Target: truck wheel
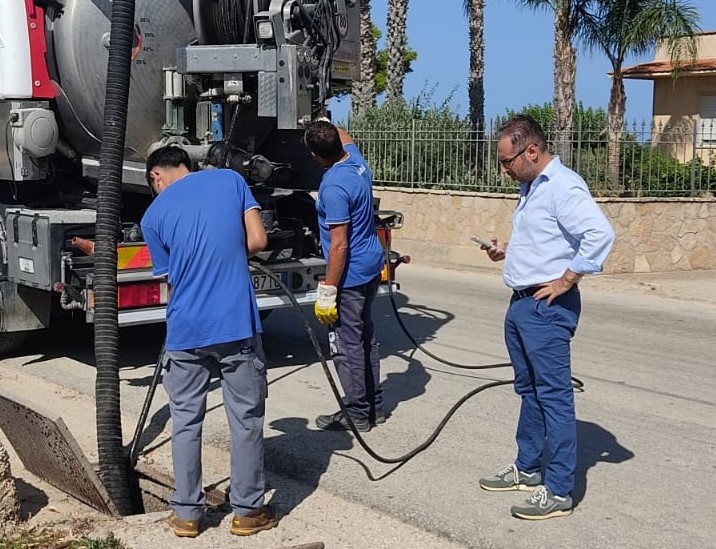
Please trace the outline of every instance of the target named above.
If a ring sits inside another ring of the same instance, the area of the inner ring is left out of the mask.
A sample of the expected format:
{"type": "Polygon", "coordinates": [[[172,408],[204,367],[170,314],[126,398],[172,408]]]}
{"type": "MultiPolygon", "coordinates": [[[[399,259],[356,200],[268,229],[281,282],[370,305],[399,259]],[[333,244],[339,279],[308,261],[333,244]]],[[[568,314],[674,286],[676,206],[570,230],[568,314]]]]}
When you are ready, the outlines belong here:
{"type": "Polygon", "coordinates": [[[20,347],[27,337],[27,332],[2,332],[0,335],[0,356],[3,356],[20,347]]]}

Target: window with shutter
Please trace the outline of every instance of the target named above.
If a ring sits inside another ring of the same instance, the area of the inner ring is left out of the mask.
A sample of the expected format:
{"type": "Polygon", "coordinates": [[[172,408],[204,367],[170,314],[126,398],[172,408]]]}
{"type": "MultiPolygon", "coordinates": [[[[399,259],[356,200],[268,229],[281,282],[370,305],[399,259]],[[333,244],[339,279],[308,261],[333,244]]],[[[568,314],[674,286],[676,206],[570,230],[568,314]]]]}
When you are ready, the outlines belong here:
{"type": "Polygon", "coordinates": [[[699,108],[699,116],[697,132],[697,140],[698,144],[704,147],[716,147],[716,95],[709,95],[700,97],[699,108]]]}

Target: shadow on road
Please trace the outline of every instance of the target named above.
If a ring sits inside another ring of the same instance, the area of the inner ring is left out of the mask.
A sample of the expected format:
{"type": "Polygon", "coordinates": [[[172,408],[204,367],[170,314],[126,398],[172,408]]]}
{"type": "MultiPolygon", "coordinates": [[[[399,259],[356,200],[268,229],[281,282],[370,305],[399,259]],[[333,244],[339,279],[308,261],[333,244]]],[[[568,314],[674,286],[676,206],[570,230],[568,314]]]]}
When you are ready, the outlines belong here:
{"type": "MultiPolygon", "coordinates": [[[[68,358],[91,366],[95,364],[93,326],[78,318],[58,322],[51,328],[30,333],[24,345],[7,356],[18,357],[28,356],[25,366],[47,362],[54,359],[68,358]]],[[[264,323],[264,346],[270,366],[298,366],[317,361],[316,353],[304,328],[302,316],[292,309],[275,310],[264,323]]],[[[166,333],[164,324],[120,328],[120,347],[119,366],[123,369],[136,368],[155,363],[166,333]]],[[[421,344],[435,340],[438,329],[453,320],[454,315],[449,312],[409,303],[407,296],[397,293],[394,297],[402,319],[414,338],[421,344]]],[[[379,341],[381,345],[381,357],[413,351],[413,345],[401,331],[387,298],[379,298],[376,302],[374,316],[379,341]]],[[[323,348],[326,344],[326,329],[315,321],[310,307],[304,307],[303,311],[323,348]]]]}
{"type": "Polygon", "coordinates": [[[267,471],[275,471],[282,476],[301,481],[291,484],[291,490],[283,489],[280,482],[271,482],[277,488],[271,504],[276,506],[281,515],[287,515],[316,490],[322,475],[326,472],[333,454],[339,450],[350,450],[353,446],[353,440],[350,432],[340,431],[321,431],[308,429],[308,421],[304,418],[291,417],[272,421],[268,426],[282,434],[265,438],[265,462],[267,471]]]}
{"type": "Polygon", "coordinates": [[[577,425],[578,451],[574,490],[572,495],[575,507],[583,500],[587,490],[587,478],[588,470],[599,463],[622,463],[634,457],[634,453],[620,444],[615,435],[595,423],[578,420],[577,425]]]}
{"type": "Polygon", "coordinates": [[[30,484],[19,478],[15,478],[15,485],[17,490],[20,507],[19,517],[21,521],[26,521],[37,514],[49,504],[49,496],[42,490],[30,484]]]}
{"type": "MultiPolygon", "coordinates": [[[[93,325],[78,321],[72,321],[58,324],[49,329],[32,332],[25,343],[10,356],[19,357],[30,355],[23,365],[27,367],[57,359],[68,358],[91,366],[95,366],[93,325]]],[[[155,363],[165,337],[165,325],[142,326],[120,328],[120,348],[118,360],[120,369],[136,368],[155,363]]]]}
{"type": "MultiPolygon", "coordinates": [[[[454,320],[454,314],[448,311],[432,308],[415,303],[411,303],[407,295],[394,293],[395,304],[401,319],[413,338],[421,345],[434,341],[440,328],[454,320]]],[[[376,301],[374,312],[374,319],[381,348],[381,357],[410,352],[414,350],[414,345],[403,332],[399,325],[389,299],[385,298],[376,301]]]]}

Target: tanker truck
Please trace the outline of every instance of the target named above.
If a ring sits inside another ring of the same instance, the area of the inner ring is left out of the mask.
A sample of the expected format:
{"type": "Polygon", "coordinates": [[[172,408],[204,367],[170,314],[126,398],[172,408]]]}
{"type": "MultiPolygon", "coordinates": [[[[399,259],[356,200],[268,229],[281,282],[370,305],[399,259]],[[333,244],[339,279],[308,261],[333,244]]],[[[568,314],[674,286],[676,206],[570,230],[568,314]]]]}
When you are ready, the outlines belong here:
{"type": "MultiPolygon", "coordinates": [[[[261,207],[261,216],[269,238],[268,248],[257,258],[291,289],[300,304],[314,302],[316,285],[325,273],[313,196],[322,173],[301,143],[304,124],[325,114],[327,101],[336,88],[346,88],[359,74],[359,3],[351,0],[136,0],[126,139],[123,160],[121,226],[116,253],[119,327],[164,322],[168,291],[166,281],[152,278],[151,261],[138,224],[152,197],[145,178],[145,159],[157,146],[174,145],[185,148],[198,169],[229,167],[244,175],[261,207]]],[[[112,1],[108,0],[2,0],[0,19],[0,261],[0,355],[20,344],[27,333],[79,316],[81,321],[94,321],[93,252],[112,1]]],[[[274,279],[258,271],[251,272],[261,314],[291,305],[274,279]]],[[[402,226],[402,214],[376,209],[377,229],[385,246],[390,241],[390,231],[402,226]]],[[[400,256],[394,254],[387,259],[382,279],[390,285],[400,256]]]]}

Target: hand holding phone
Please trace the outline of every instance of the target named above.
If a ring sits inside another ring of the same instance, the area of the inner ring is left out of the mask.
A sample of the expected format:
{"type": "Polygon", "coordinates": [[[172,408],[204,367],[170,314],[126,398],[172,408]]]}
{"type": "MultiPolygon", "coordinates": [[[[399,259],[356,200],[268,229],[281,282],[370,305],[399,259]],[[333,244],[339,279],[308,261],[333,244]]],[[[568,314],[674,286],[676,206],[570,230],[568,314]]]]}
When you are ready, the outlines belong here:
{"type": "Polygon", "coordinates": [[[484,249],[489,257],[493,261],[500,261],[505,259],[505,249],[497,244],[498,241],[487,241],[483,239],[476,236],[474,236],[470,239],[477,244],[480,245],[481,249],[484,249]]]}
{"type": "Polygon", "coordinates": [[[477,244],[487,249],[495,246],[493,243],[480,238],[481,237],[474,236],[470,237],[470,239],[477,244]]]}

